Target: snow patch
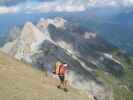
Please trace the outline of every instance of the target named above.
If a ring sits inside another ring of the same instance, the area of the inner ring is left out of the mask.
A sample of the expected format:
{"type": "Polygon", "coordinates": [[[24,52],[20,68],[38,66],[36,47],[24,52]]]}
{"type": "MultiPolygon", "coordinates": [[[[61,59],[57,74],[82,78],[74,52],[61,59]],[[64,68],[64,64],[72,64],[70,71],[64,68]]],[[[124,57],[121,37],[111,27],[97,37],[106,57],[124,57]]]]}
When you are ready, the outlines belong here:
{"type": "Polygon", "coordinates": [[[85,32],[84,37],[86,39],[91,39],[96,37],[96,33],[90,32],[85,32]]]}
{"type": "Polygon", "coordinates": [[[47,29],[50,24],[54,25],[56,28],[60,28],[65,29],[65,26],[66,20],[65,20],[61,17],[55,17],[54,19],[50,19],[50,18],[47,19],[41,18],[38,24],[37,25],[38,28],[42,30],[43,28],[44,30],[47,29]]]}
{"type": "Polygon", "coordinates": [[[112,60],[117,63],[120,64],[121,64],[121,62],[114,58],[113,55],[107,53],[103,53],[104,57],[105,57],[112,60]]]}

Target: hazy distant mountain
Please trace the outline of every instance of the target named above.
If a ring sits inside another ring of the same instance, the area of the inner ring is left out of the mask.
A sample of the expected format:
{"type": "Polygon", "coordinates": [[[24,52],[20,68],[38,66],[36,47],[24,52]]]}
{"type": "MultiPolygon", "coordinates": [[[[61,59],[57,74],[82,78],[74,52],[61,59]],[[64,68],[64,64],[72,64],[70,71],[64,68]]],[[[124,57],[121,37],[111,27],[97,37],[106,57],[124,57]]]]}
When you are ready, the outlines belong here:
{"type": "Polygon", "coordinates": [[[101,26],[100,34],[104,36],[103,37],[109,41],[113,44],[120,48],[130,55],[130,54],[133,55],[133,47],[132,45],[133,41],[131,37],[133,36],[133,31],[132,26],[133,26],[132,22],[133,24],[133,18],[132,20],[133,14],[133,12],[131,8],[127,9],[124,9],[124,11],[115,15],[116,16],[111,16],[113,17],[109,20],[110,21],[106,23],[105,21],[105,23],[103,22],[101,26]]]}

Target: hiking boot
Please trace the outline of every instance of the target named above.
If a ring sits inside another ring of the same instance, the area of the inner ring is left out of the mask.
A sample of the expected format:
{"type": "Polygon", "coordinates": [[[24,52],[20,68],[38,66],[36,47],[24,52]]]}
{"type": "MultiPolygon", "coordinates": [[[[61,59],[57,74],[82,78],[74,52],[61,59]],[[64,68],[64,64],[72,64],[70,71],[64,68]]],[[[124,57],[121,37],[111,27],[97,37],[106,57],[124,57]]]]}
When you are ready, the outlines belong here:
{"type": "Polygon", "coordinates": [[[62,89],[61,88],[60,84],[59,86],[57,86],[58,89],[62,89]]]}
{"type": "Polygon", "coordinates": [[[66,88],[63,89],[65,90],[63,91],[68,92],[68,89],[66,88]]]}

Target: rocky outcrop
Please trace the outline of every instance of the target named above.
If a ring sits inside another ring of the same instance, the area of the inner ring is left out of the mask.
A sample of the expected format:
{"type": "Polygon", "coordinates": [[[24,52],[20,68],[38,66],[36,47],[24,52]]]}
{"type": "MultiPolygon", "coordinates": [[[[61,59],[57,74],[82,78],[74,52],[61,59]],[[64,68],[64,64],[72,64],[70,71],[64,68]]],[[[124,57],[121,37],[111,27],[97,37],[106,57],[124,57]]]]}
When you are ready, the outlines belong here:
{"type": "Polygon", "coordinates": [[[34,26],[31,22],[27,22],[24,26],[24,28],[23,28],[21,33],[20,36],[19,36],[14,40],[11,42],[7,42],[9,43],[5,44],[5,46],[1,49],[5,52],[13,56],[18,59],[28,59],[26,60],[30,61],[29,55],[30,56],[34,53],[37,48],[38,45],[43,42],[45,36],[44,35],[41,31],[34,26]]]}
{"type": "Polygon", "coordinates": [[[37,25],[37,27],[41,30],[45,30],[49,28],[47,27],[51,24],[55,26],[56,28],[60,28],[64,29],[65,27],[65,22],[67,21],[60,17],[56,17],[53,19],[47,19],[41,18],[37,25]]]}

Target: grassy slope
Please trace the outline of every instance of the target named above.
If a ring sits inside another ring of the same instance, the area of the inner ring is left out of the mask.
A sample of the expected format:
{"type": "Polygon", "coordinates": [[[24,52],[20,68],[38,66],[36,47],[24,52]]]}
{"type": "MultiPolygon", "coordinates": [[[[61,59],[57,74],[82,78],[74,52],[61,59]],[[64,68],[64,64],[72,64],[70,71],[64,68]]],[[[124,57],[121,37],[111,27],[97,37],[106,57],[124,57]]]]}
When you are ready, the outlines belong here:
{"type": "Polygon", "coordinates": [[[75,100],[89,100],[87,93],[83,91],[77,91],[73,89],[70,89],[70,92],[66,93],[56,88],[57,80],[54,79],[50,77],[44,77],[44,78],[43,82],[41,78],[43,75],[43,73],[41,71],[31,68],[31,66],[20,62],[0,52],[0,100],[75,100]]]}
{"type": "Polygon", "coordinates": [[[123,64],[124,68],[124,75],[119,78],[114,77],[116,76],[110,75],[101,70],[97,70],[96,73],[97,77],[104,82],[105,85],[109,88],[113,90],[113,93],[115,100],[133,100],[133,58],[129,58],[129,56],[124,56],[116,54],[118,52],[115,52],[115,54],[113,54],[115,58],[119,60],[123,64]]]}

